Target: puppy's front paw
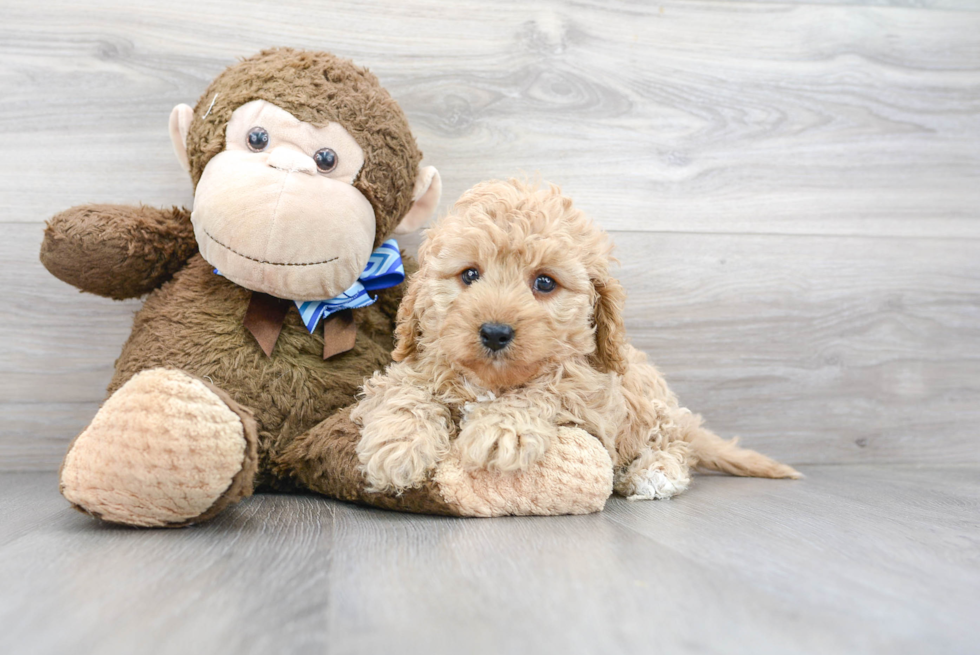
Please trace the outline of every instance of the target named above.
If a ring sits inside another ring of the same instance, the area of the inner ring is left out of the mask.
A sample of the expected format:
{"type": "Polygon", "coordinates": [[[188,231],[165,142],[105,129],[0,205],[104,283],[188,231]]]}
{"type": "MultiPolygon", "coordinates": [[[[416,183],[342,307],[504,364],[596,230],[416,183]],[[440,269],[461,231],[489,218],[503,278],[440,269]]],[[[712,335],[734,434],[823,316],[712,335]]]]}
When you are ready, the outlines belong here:
{"type": "Polygon", "coordinates": [[[359,456],[366,479],[369,485],[368,490],[374,492],[398,492],[417,486],[426,480],[430,472],[443,457],[448,449],[448,444],[441,448],[436,444],[422,440],[387,441],[374,449],[360,451],[359,456]]]}
{"type": "Polygon", "coordinates": [[[468,469],[483,468],[505,472],[524,470],[536,463],[543,457],[558,429],[526,428],[520,429],[504,424],[484,422],[470,422],[465,425],[458,437],[457,445],[462,465],[468,469]]]}
{"type": "Polygon", "coordinates": [[[390,389],[388,394],[375,393],[361,401],[351,412],[352,421],[361,427],[361,436],[356,448],[362,471],[368,483],[368,491],[397,493],[420,484],[426,480],[431,470],[448,454],[450,445],[451,415],[445,406],[429,401],[423,389],[410,386],[402,386],[390,389]]]}

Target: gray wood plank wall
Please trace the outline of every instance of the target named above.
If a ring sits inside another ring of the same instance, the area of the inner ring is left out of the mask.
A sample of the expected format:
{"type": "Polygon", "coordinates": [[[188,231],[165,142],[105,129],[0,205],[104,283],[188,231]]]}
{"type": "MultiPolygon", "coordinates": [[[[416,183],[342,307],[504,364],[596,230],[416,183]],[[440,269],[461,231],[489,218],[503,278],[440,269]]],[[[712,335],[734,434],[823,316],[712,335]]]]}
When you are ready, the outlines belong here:
{"type": "Polygon", "coordinates": [[[633,343],[649,352],[687,404],[704,414],[714,428],[793,463],[916,462],[980,462],[976,425],[980,416],[980,12],[980,3],[963,1],[851,2],[429,2],[142,2],[5,1],[0,33],[0,375],[0,470],[56,468],[67,442],[94,415],[138,301],[118,303],[80,294],[49,276],[36,259],[44,219],[71,205],[92,201],[190,205],[191,185],[174,160],[166,132],[171,106],[196,100],[210,79],[235,59],[276,44],[330,50],[371,68],[406,109],[427,160],[441,169],[446,191],[442,209],[477,180],[525,172],[560,185],[618,241],[633,343]]]}

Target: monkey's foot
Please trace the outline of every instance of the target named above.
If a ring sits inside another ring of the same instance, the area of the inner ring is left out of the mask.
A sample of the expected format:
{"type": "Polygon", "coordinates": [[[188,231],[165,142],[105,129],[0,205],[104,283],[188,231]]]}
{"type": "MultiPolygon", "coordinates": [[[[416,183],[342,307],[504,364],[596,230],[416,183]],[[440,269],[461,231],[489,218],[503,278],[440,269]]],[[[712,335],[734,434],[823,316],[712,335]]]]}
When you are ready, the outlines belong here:
{"type": "Polygon", "coordinates": [[[607,452],[598,440],[579,428],[560,427],[555,438],[542,458],[525,469],[517,472],[504,472],[469,468],[462,463],[458,449],[453,449],[449,457],[437,466],[432,478],[443,500],[453,508],[455,515],[470,516],[584,514],[601,511],[613,490],[612,463],[607,452]]]}
{"type": "Polygon", "coordinates": [[[150,369],[134,376],[106,401],[89,426],[72,442],[60,472],[60,492],[78,509],[109,522],[144,527],[176,527],[209,519],[228,505],[251,494],[257,463],[257,428],[250,412],[233,401],[225,392],[180,370],[150,369]]]}

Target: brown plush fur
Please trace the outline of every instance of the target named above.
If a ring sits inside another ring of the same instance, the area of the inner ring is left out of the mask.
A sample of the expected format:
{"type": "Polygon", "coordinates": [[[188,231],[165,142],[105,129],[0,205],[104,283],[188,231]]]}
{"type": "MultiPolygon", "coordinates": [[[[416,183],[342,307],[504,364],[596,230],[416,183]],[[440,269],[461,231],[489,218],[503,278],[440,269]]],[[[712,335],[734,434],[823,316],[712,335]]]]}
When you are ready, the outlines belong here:
{"type": "Polygon", "coordinates": [[[188,212],[178,207],[167,210],[142,206],[106,205],[93,204],[74,207],[55,216],[48,222],[40,256],[42,262],[52,274],[84,291],[119,300],[136,297],[150,292],[172,276],[198,250],[188,212]]]}
{"type": "Polygon", "coordinates": [[[266,50],[225,70],[212,82],[197,104],[187,139],[192,181],[196,185],[208,161],[225,148],[225,130],[233,110],[252,100],[266,100],[285,110],[302,121],[317,125],[335,122],[343,126],[364,150],[365,164],[353,185],[371,202],[378,224],[375,247],[381,244],[408,210],[412,201],[412,191],[421,157],[404,114],[373,74],[349,61],[325,52],[313,52],[282,48],[266,50]]]}
{"type": "MultiPolygon", "coordinates": [[[[394,318],[403,287],[381,290],[377,304],[353,311],[358,329],[354,349],[324,361],[322,332],[308,333],[294,306],[289,311],[272,357],[267,357],[242,323],[252,293],[216,274],[198,253],[188,210],[89,204],[73,208],[50,219],[40,253],[43,264],[57,277],[84,290],[119,300],[149,294],[135,319],[107,393],[111,395],[139,372],[156,368],[176,369],[206,382],[246,424],[247,454],[229,489],[203,514],[172,522],[175,526],[205,519],[257,488],[335,490],[339,496],[357,498],[355,491],[344,492],[333,479],[329,488],[319,484],[327,476],[359,475],[345,460],[307,462],[302,447],[287,452],[290,443],[352,402],[363,379],[391,361],[394,318]]],[[[226,122],[239,105],[257,99],[268,100],[302,120],[316,124],[337,121],[359,142],[367,157],[355,185],[371,202],[377,223],[376,245],[387,239],[410,206],[421,155],[402,112],[372,74],[330,54],[279,49],[266,51],[229,68],[213,82],[198,104],[186,143],[194,186],[209,160],[223,149],[226,122]]],[[[166,423],[166,404],[147,410],[161,413],[146,424],[166,423]]],[[[426,509],[447,511],[442,503],[427,503],[426,509]]],[[[414,261],[405,258],[406,273],[414,272],[414,261]]]]}
{"type": "Polygon", "coordinates": [[[288,313],[272,357],[267,357],[241,323],[250,298],[250,292],[213,273],[212,268],[197,254],[171,280],[149,296],[135,318],[132,333],[116,363],[116,372],[107,391],[110,395],[141,370],[160,367],[176,368],[213,383],[252,411],[258,425],[259,445],[258,487],[292,488],[292,481],[277,455],[296,437],[352,402],[363,379],[388,364],[393,343],[393,312],[401,295],[398,287],[380,292],[383,302],[354,311],[359,331],[353,350],[323,361],[323,338],[319,331],[309,334],[294,307],[288,313]]]}
{"type": "Polygon", "coordinates": [[[607,237],[555,187],[540,189],[517,180],[484,182],[462,196],[448,216],[429,229],[419,251],[420,271],[412,280],[399,312],[397,362],[365,383],[365,398],[351,411],[352,420],[363,427],[357,453],[372,490],[396,492],[423,484],[451,450],[459,453],[464,466],[507,472],[522,472],[541,460],[554,445],[560,426],[580,426],[605,445],[616,471],[616,492],[635,498],[667,498],[687,488],[690,468],[696,466],[741,475],[768,477],[800,477],[792,468],[723,440],[701,426],[701,418],[682,407],[645,355],[628,345],[622,316],[626,292],[608,270],[612,246],[607,237]],[[505,347],[493,352],[480,339],[481,328],[490,323],[513,327],[513,338],[505,347]],[[552,292],[535,290],[535,280],[544,274],[558,283],[552,292]],[[480,276],[469,284],[460,274],[473,268],[480,276]]]}

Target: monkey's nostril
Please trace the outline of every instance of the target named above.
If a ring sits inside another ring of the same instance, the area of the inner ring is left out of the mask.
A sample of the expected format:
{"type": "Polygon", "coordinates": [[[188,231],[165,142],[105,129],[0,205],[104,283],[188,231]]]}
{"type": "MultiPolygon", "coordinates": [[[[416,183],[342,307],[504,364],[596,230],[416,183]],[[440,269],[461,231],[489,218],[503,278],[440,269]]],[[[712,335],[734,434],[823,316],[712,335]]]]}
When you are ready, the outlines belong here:
{"type": "Polygon", "coordinates": [[[482,344],[492,351],[496,352],[506,347],[513,339],[515,335],[514,329],[508,325],[497,323],[484,323],[480,328],[480,335],[482,344]]]}

